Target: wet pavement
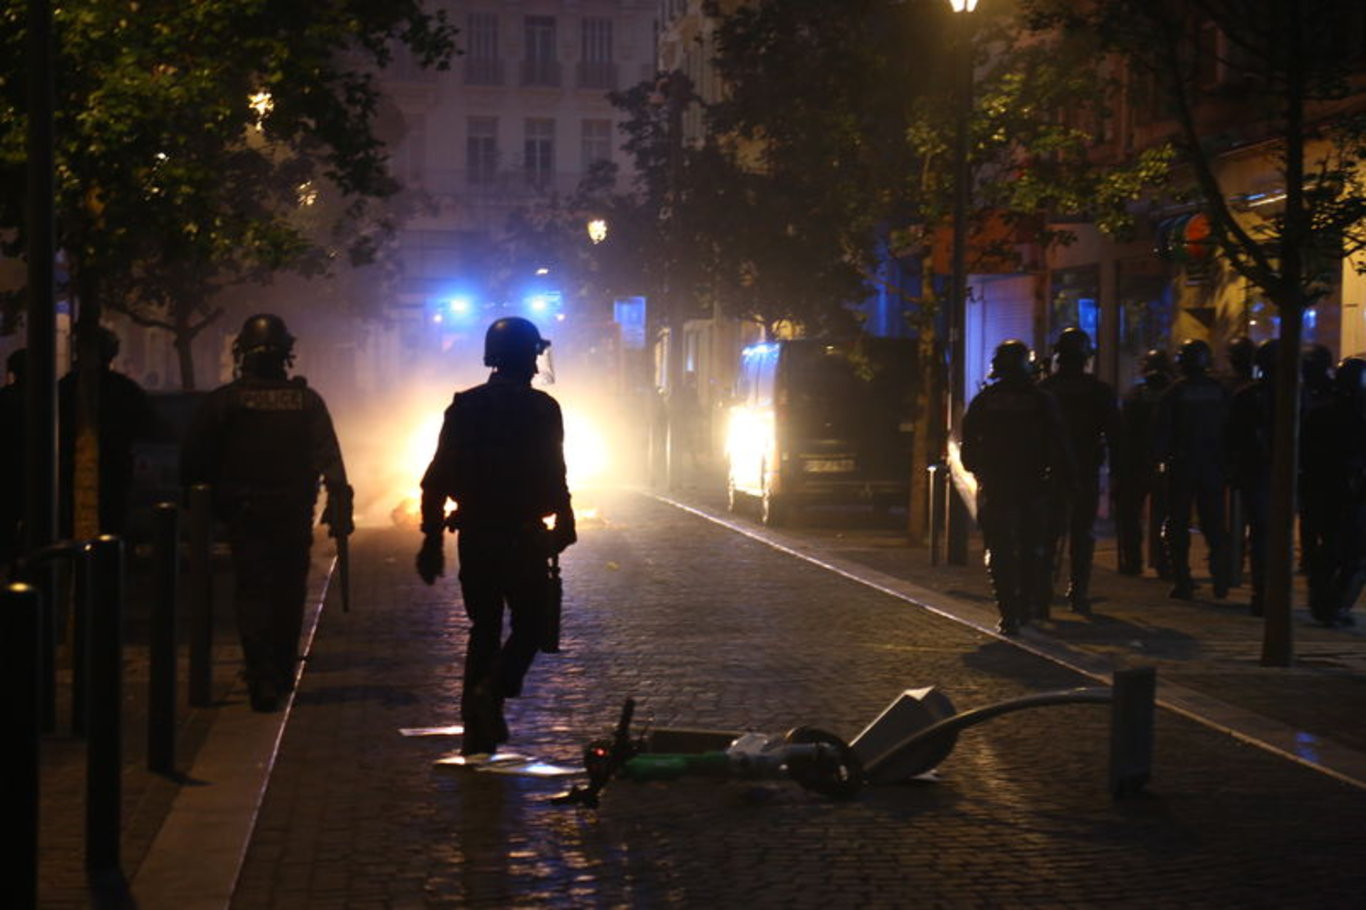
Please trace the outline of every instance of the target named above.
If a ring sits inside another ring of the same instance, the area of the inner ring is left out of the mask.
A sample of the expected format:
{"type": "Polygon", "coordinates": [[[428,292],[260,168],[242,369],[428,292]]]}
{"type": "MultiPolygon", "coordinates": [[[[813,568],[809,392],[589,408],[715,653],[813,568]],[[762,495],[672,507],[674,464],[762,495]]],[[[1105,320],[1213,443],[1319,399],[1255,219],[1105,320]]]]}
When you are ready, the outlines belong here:
{"type": "MultiPolygon", "coordinates": [[[[778,533],[726,512],[718,496],[688,491],[664,499],[626,490],[597,494],[603,522],[583,522],[580,544],[565,554],[564,650],[534,665],[525,697],[508,703],[514,750],[554,763],[578,766],[585,741],[607,733],[628,696],[643,724],[778,732],[811,724],[850,739],[903,690],[935,684],[962,710],[1104,680],[1116,666],[1157,666],[1160,685],[1152,782],[1140,797],[1114,801],[1107,789],[1109,710],[1089,705],[1040,708],[1008,715],[964,732],[933,780],[866,788],[854,801],[834,802],[788,782],[689,780],[610,784],[598,809],[557,805],[550,798],[572,781],[483,773],[437,763],[459,749],[459,736],[403,736],[399,731],[456,723],[465,626],[453,572],[430,589],[414,577],[415,532],[362,528],[353,542],[353,610],[342,614],[333,597],[321,612],[299,690],[284,714],[251,714],[234,679],[221,705],[186,722],[201,730],[184,786],[147,785],[168,804],[124,858],[133,897],[140,907],[921,906],[1363,906],[1366,882],[1357,841],[1366,822],[1365,638],[1356,630],[1324,630],[1296,620],[1296,667],[1260,667],[1260,627],[1236,592],[1225,602],[1172,603],[1159,580],[1122,578],[1102,545],[1092,621],[1055,609],[1055,619],[1010,642],[996,636],[978,551],[967,566],[935,566],[891,524],[873,525],[856,515],[818,514],[778,533]]],[[[84,906],[82,888],[45,877],[43,906],[84,906]]]]}

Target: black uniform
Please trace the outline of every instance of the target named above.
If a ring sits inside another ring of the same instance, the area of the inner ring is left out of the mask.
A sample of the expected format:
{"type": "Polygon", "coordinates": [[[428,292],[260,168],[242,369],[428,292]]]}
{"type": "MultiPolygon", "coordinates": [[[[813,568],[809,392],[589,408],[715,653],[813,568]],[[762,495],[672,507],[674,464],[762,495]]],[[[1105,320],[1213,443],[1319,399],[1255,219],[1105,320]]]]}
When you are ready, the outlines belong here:
{"type": "Polygon", "coordinates": [[[0,445],[0,578],[9,564],[18,555],[21,548],[20,536],[24,507],[25,422],[26,418],[25,387],[21,376],[16,374],[16,382],[0,387],[0,429],[4,438],[0,445]]]}
{"type": "Polygon", "coordinates": [[[1251,611],[1256,615],[1263,613],[1266,577],[1267,533],[1274,416],[1274,383],[1269,374],[1240,388],[1233,396],[1230,406],[1227,443],[1230,484],[1237,496],[1241,514],[1248,531],[1248,549],[1252,592],[1251,611]]]}
{"type": "Polygon", "coordinates": [[[210,483],[217,516],[227,524],[235,577],[235,608],[253,704],[269,711],[278,695],[293,688],[305,600],[315,501],[320,477],[326,482],[329,497],[345,497],[349,523],[349,488],[337,438],[325,401],[300,378],[243,378],[213,391],[199,407],[185,441],[181,468],[183,484],[210,483]]]}
{"type": "Polygon", "coordinates": [[[573,540],[574,520],[565,474],[562,412],[553,397],[531,387],[529,379],[495,372],[487,383],[456,394],[445,415],[437,450],[422,480],[422,529],[428,540],[440,538],[445,522],[443,511],[448,498],[458,505],[453,521],[458,529],[459,578],[466,612],[471,622],[462,687],[462,716],[466,725],[465,753],[487,752],[507,737],[501,718],[501,700],[521,694],[524,678],[542,642],[548,587],[547,557],[573,540]],[[496,730],[489,730],[486,699],[496,702],[496,730]],[[502,641],[504,609],[510,613],[511,634],[502,641]],[[547,533],[543,518],[555,515],[556,534],[547,533]]]}
{"type": "Polygon", "coordinates": [[[1320,542],[1308,567],[1311,615],[1323,625],[1351,625],[1350,611],[1366,582],[1366,417],[1359,396],[1339,395],[1328,404],[1309,413],[1305,426],[1303,444],[1305,476],[1314,478],[1314,488],[1320,504],[1320,542]]]}
{"type": "Polygon", "coordinates": [[[1050,567],[1047,518],[1051,484],[1066,489],[1072,482],[1074,471],[1067,431],[1056,399],[1025,376],[1005,378],[985,388],[973,399],[964,416],[961,455],[963,464],[978,480],[978,519],[984,536],[989,571],[1004,629],[1013,627],[1046,610],[1050,567]]]}
{"type": "MultiPolygon", "coordinates": [[[[154,415],[147,394],[137,382],[105,365],[97,371],[99,475],[98,479],[99,529],[101,533],[122,534],[126,527],[134,470],[133,448],[136,442],[150,436],[154,423],[154,415]]],[[[58,381],[62,507],[64,529],[67,534],[73,533],[72,496],[75,463],[78,381],[78,372],[72,371],[58,381]]]]}
{"type": "Polygon", "coordinates": [[[1189,564],[1190,522],[1193,508],[1198,515],[1200,528],[1208,547],[1215,596],[1227,595],[1227,569],[1225,513],[1225,438],[1228,413],[1228,392],[1217,380],[1204,374],[1180,376],[1159,400],[1154,416],[1153,453],[1157,463],[1164,465],[1169,494],[1169,510],[1163,526],[1163,539],[1174,581],[1172,596],[1190,598],[1194,588],[1189,564]]]}
{"type": "Polygon", "coordinates": [[[1066,534],[1070,540],[1069,552],[1070,582],[1067,598],[1076,612],[1089,613],[1089,587],[1095,543],[1094,526],[1099,510],[1100,492],[1100,470],[1108,455],[1113,466],[1119,438],[1119,414],[1113,387],[1084,370],[1081,364],[1070,365],[1062,363],[1057,372],[1042,381],[1040,387],[1054,396],[1059,403],[1077,469],[1074,483],[1054,505],[1050,553],[1057,553],[1062,536],[1066,534]]]}
{"type": "Polygon", "coordinates": [[[1143,376],[1124,397],[1121,404],[1122,442],[1115,465],[1116,501],[1116,522],[1119,572],[1139,576],[1143,571],[1144,534],[1143,517],[1145,503],[1149,511],[1149,564],[1161,577],[1169,574],[1160,542],[1159,531],[1165,514],[1166,502],[1165,489],[1157,481],[1156,466],[1152,451],[1152,419],[1158,400],[1173,382],[1170,374],[1151,370],[1143,376]]]}
{"type": "MultiPolygon", "coordinates": [[[[1325,535],[1333,533],[1331,525],[1339,520],[1336,492],[1331,484],[1325,485],[1320,477],[1305,468],[1305,452],[1301,446],[1301,465],[1297,485],[1298,490],[1297,505],[1300,544],[1299,569],[1306,573],[1312,571],[1318,548],[1325,543],[1325,535]]],[[[1308,423],[1316,413],[1333,405],[1335,401],[1333,381],[1329,371],[1331,362],[1322,346],[1310,346],[1302,358],[1302,378],[1300,404],[1300,426],[1302,439],[1306,433],[1308,423]]]]}

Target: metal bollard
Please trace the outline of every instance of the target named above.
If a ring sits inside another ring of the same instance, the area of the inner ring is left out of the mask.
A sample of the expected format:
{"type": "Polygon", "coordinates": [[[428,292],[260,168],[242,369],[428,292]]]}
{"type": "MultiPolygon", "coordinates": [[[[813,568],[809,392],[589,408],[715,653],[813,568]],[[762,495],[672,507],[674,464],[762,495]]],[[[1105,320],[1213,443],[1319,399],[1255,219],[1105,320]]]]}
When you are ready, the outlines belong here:
{"type": "Polygon", "coordinates": [[[171,774],[175,769],[176,699],[176,631],[177,579],[179,565],[177,507],[174,503],[163,502],[154,505],[152,520],[153,545],[155,554],[153,596],[149,634],[149,665],[147,767],[153,773],[171,774]]]}
{"type": "Polygon", "coordinates": [[[90,873],[103,873],[117,870],[120,864],[122,747],[121,736],[123,621],[125,575],[123,545],[121,538],[105,535],[87,543],[87,568],[92,599],[88,625],[89,693],[86,810],[86,868],[90,873]]]}
{"type": "Polygon", "coordinates": [[[940,461],[928,466],[929,485],[927,509],[928,513],[930,560],[931,566],[939,565],[944,526],[945,510],[945,493],[947,466],[940,461]]]}
{"type": "Polygon", "coordinates": [[[26,908],[37,906],[40,742],[42,727],[40,654],[42,645],[40,628],[44,614],[40,590],[28,584],[9,584],[0,594],[0,641],[3,645],[3,683],[8,714],[0,721],[12,737],[3,751],[3,795],[0,799],[0,818],[4,819],[5,842],[11,845],[3,851],[3,871],[0,875],[0,903],[7,907],[26,908]]]}
{"type": "Polygon", "coordinates": [[[212,618],[213,614],[212,535],[212,512],[211,487],[199,483],[190,488],[188,499],[188,545],[186,583],[188,593],[187,606],[188,610],[189,664],[187,685],[189,704],[194,707],[206,707],[212,702],[212,618]]]}
{"type": "Polygon", "coordinates": [[[92,588],[88,564],[89,554],[85,548],[79,548],[68,562],[72,584],[73,598],[72,603],[71,664],[72,679],[71,698],[71,730],[75,736],[83,736],[87,733],[88,715],[88,626],[91,609],[92,588]]]}
{"type": "Polygon", "coordinates": [[[1152,666],[1115,671],[1113,676],[1110,757],[1110,790],[1116,798],[1138,794],[1150,779],[1154,738],[1154,715],[1156,671],[1152,666]]]}

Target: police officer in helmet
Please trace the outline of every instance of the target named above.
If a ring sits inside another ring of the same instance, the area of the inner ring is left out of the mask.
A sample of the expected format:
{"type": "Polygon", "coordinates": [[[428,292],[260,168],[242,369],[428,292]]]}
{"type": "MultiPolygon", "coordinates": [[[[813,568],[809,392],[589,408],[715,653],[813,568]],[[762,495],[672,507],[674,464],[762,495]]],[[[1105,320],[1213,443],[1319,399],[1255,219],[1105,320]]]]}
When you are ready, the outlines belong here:
{"type": "Polygon", "coordinates": [[[458,530],[459,581],[470,626],[462,688],[461,710],[464,727],[463,755],[491,753],[510,736],[503,714],[504,699],[520,696],[525,677],[543,640],[549,589],[547,559],[576,541],[575,522],[565,474],[562,413],[555,399],[531,386],[539,355],[550,346],[532,322],[515,316],[495,320],[486,333],[484,363],[493,369],[487,383],[456,393],[445,414],[437,449],[422,481],[422,546],[416,559],[418,575],[430,586],[444,571],[443,534],[447,526],[458,530]],[[510,634],[503,638],[504,612],[510,617],[510,634]],[[456,506],[447,518],[448,500],[456,506]],[[553,517],[553,531],[545,525],[553,517]]]}
{"type": "Polygon", "coordinates": [[[999,344],[993,356],[990,378],[996,380],[973,399],[963,417],[961,457],[965,468],[974,474],[978,483],[978,520],[984,536],[989,574],[1000,615],[999,630],[1006,635],[1018,635],[1022,625],[1045,610],[1050,569],[1046,512],[1050,497],[1050,484],[1070,488],[1075,471],[1066,428],[1056,399],[1033,381],[1033,357],[1025,342],[1013,339],[999,344]]]}
{"type": "Polygon", "coordinates": [[[1159,399],[1173,381],[1171,361],[1165,350],[1154,348],[1146,352],[1140,363],[1140,378],[1124,396],[1120,407],[1123,442],[1114,472],[1118,569],[1121,574],[1142,575],[1144,567],[1144,539],[1148,541],[1149,563],[1164,578],[1168,573],[1159,535],[1160,526],[1165,510],[1165,492],[1158,480],[1152,455],[1151,431],[1152,417],[1159,399]],[[1150,512],[1146,536],[1143,519],[1145,504],[1150,512]]]}
{"type": "Polygon", "coordinates": [[[1119,414],[1114,388],[1085,370],[1094,353],[1090,336],[1080,328],[1070,327],[1063,330],[1055,345],[1056,371],[1039,384],[1058,400],[1077,467],[1076,481],[1069,490],[1054,489],[1058,497],[1052,505],[1050,553],[1058,553],[1063,534],[1069,539],[1069,585],[1067,596],[1072,611],[1087,617],[1091,613],[1089,591],[1095,542],[1094,529],[1100,503],[1100,468],[1107,458],[1114,466],[1119,437],[1119,414]]]}
{"type": "Polygon", "coordinates": [[[1271,339],[1259,344],[1254,358],[1256,378],[1236,391],[1231,399],[1228,430],[1229,481],[1247,528],[1247,539],[1252,591],[1250,611],[1253,615],[1263,615],[1265,595],[1267,539],[1275,398],[1275,376],[1280,341],[1271,339]]]}
{"type": "Polygon", "coordinates": [[[1351,610],[1366,583],[1366,359],[1354,356],[1340,360],[1333,378],[1334,394],[1330,403],[1307,414],[1303,442],[1305,479],[1313,478],[1312,488],[1305,492],[1321,502],[1321,541],[1309,566],[1310,609],[1314,620],[1327,627],[1356,625],[1351,610]]]}
{"type": "Polygon", "coordinates": [[[1224,598],[1229,590],[1225,507],[1225,484],[1226,428],[1229,405],[1228,391],[1209,374],[1213,356],[1209,344],[1200,339],[1190,339],[1182,343],[1176,356],[1180,376],[1159,400],[1154,417],[1153,452],[1156,460],[1164,469],[1168,487],[1169,505],[1163,528],[1163,538],[1173,578],[1170,598],[1192,600],[1195,590],[1189,560],[1191,514],[1194,509],[1207,546],[1214,596],[1224,598]]]}
{"type": "Polygon", "coordinates": [[[232,347],[239,378],[211,392],[196,412],[182,452],[182,483],[212,485],[215,513],[227,526],[235,579],[234,603],[253,710],[274,712],[294,685],[307,584],[313,517],[319,477],[327,487],[329,534],[341,538],[352,533],[352,496],[330,414],[321,396],[300,377],[289,378],[295,340],[278,315],[257,314],[246,319],[232,347]]]}

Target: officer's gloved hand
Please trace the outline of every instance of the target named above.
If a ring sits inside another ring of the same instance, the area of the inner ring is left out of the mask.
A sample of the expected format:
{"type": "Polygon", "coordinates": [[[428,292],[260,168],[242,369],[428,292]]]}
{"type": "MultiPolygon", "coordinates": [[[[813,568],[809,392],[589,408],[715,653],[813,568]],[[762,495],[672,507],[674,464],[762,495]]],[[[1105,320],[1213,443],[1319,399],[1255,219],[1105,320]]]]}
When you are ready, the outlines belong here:
{"type": "Polygon", "coordinates": [[[554,553],[558,554],[573,544],[577,541],[575,516],[572,511],[567,511],[556,514],[555,526],[551,534],[551,542],[554,553]]]}
{"type": "Polygon", "coordinates": [[[430,585],[434,584],[436,578],[444,575],[444,562],[443,539],[440,533],[425,536],[420,550],[416,558],[416,568],[419,576],[425,584],[430,585]]]}
{"type": "Polygon", "coordinates": [[[324,511],[323,522],[329,525],[328,535],[333,538],[348,537],[355,531],[353,516],[353,491],[349,485],[334,491],[329,487],[327,507],[324,511]]]}

